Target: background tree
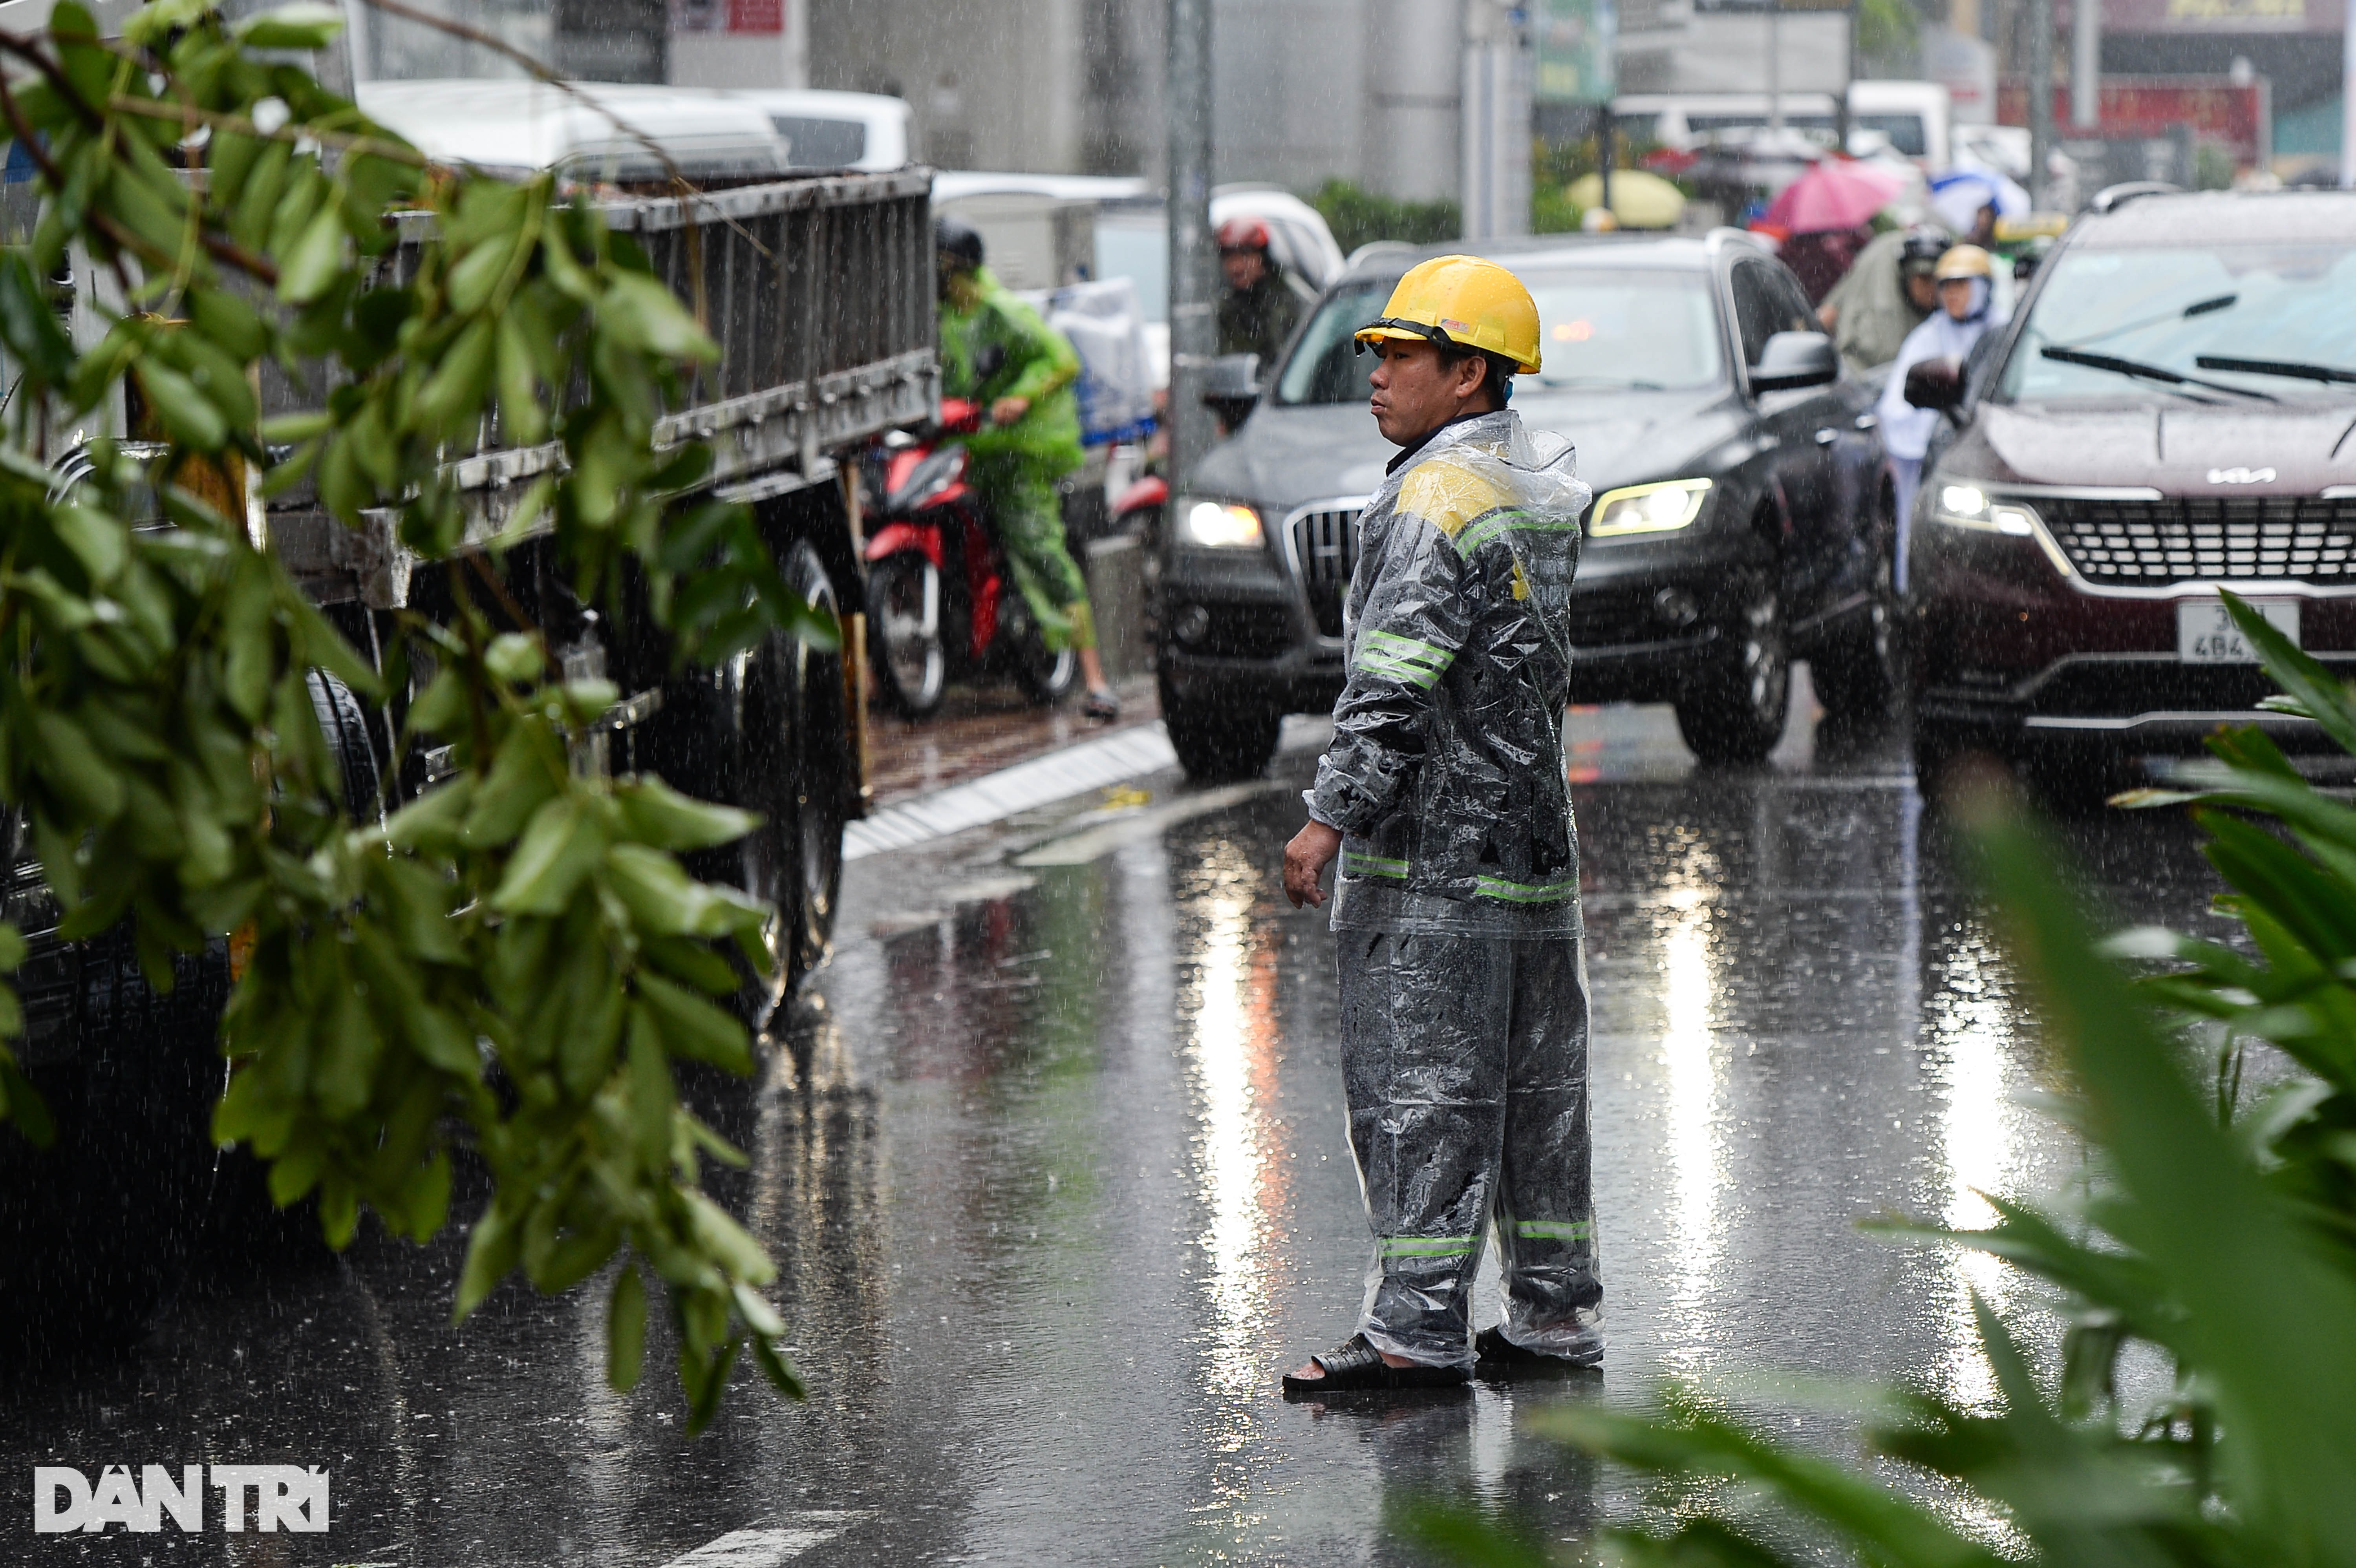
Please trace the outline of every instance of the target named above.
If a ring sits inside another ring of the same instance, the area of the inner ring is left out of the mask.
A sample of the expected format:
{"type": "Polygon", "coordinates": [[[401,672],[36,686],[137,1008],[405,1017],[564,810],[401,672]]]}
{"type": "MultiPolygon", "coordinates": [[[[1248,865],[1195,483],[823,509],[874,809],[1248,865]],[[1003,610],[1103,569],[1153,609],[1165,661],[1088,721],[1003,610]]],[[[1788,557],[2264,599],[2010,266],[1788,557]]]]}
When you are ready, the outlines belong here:
{"type": "Polygon", "coordinates": [[[1348,179],[1330,178],[1304,198],[1323,215],[1344,256],[1366,243],[1386,240],[1425,245],[1452,240],[1462,234],[1462,208],[1452,200],[1413,201],[1396,198],[1373,192],[1348,179]]]}
{"type": "MultiPolygon", "coordinates": [[[[613,779],[574,765],[571,745],[618,697],[607,682],[564,679],[536,630],[502,630],[475,602],[501,596],[495,558],[460,552],[465,522],[444,450],[494,421],[507,444],[560,443],[563,460],[522,496],[508,536],[544,527],[583,600],[614,602],[634,579],[684,658],[720,660],[781,627],[827,639],[832,629],[781,581],[743,509],[690,498],[711,462],[703,448],[657,449],[654,420],[685,372],[717,350],[632,245],[549,175],[513,184],[435,168],[286,58],[327,45],[339,24],[332,7],[298,5],[230,24],[203,0],[158,0],[110,39],[70,0],[37,37],[0,36],[5,128],[37,168],[41,207],[27,244],[0,255],[0,340],[18,378],[0,452],[0,799],[18,816],[74,939],[127,926],[152,985],[170,985],[173,957],[235,933],[243,965],[220,1029],[233,1070],[213,1131],[262,1157],[278,1203],[314,1194],[330,1243],[348,1243],[365,1209],[419,1243],[447,1222],[455,1144],[489,1175],[455,1306],[462,1317],[517,1269],[541,1291],[567,1290],[615,1261],[608,1376],[626,1388],[639,1376],[650,1283],[674,1316],[692,1427],[709,1421],[741,1350],[791,1394],[763,1250],[699,1189],[701,1163],[743,1157],[679,1105],[672,1069],[681,1059],[749,1071],[747,1030],[723,1004],[742,977],[723,944],[761,965],[766,906],[688,876],[676,856],[739,837],[753,821],[645,778],[613,779]],[[347,525],[389,512],[405,546],[451,574],[455,612],[439,623],[406,613],[380,668],[355,654],[252,533],[232,497],[241,475],[275,492],[311,477],[326,507],[347,525]],[[454,773],[387,817],[354,822],[313,704],[323,672],[371,699],[412,688],[401,742],[445,746],[454,773]],[[119,289],[99,342],[69,341],[44,283],[80,251],[119,289]],[[59,492],[53,432],[127,405],[161,450],[98,443],[88,479],[59,492]],[[253,388],[267,361],[315,391],[319,411],[265,423],[253,388]],[[379,264],[395,243],[394,210],[429,215],[433,230],[405,278],[379,264]]],[[[46,1108],[0,1045],[0,1114],[37,1142],[51,1132],[46,1108]]],[[[22,1028],[15,996],[0,991],[0,1032],[22,1028]]],[[[21,960],[22,937],[0,929],[0,960],[21,960]]]]}

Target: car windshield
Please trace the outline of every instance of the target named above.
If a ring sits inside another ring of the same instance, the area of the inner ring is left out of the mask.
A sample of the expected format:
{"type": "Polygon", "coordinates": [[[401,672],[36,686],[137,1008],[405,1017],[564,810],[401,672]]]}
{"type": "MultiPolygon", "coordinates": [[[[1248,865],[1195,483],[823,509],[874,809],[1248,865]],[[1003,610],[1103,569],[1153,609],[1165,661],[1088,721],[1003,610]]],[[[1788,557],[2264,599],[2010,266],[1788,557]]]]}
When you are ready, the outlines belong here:
{"type": "MultiPolygon", "coordinates": [[[[1558,269],[1523,275],[1540,312],[1543,373],[1519,379],[1519,387],[1571,389],[1657,389],[1701,387],[1717,383],[1724,375],[1721,339],[1707,272],[1623,272],[1595,269],[1558,269]]],[[[1374,358],[1354,353],[1354,332],[1379,316],[1392,286],[1387,283],[1348,285],[1331,296],[1302,332],[1276,384],[1274,401],[1280,405],[1351,403],[1368,399],[1374,358]]]]}
{"type": "Polygon", "coordinates": [[[2346,400],[2349,387],[2329,378],[2254,373],[2245,367],[2257,362],[2356,375],[2356,246],[2219,243],[2179,248],[2065,251],[2056,259],[1992,396],[2004,403],[2167,395],[2205,399],[2227,388],[2287,400],[2346,400]],[[2087,363],[2088,357],[2125,362],[2186,379],[2181,385],[2087,363]],[[2049,357],[2047,347],[2062,350],[2070,359],[2049,357]],[[2218,367],[2218,360],[2240,362],[2241,368],[2218,367]]]}

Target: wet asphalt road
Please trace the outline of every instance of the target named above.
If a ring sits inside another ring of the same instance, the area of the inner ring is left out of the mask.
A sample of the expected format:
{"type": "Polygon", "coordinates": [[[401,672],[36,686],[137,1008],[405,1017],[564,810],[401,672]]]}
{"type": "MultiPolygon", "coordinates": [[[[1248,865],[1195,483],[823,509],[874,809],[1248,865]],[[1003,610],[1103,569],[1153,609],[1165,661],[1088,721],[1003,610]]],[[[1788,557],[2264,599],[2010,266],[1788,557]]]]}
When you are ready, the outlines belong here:
{"type": "MultiPolygon", "coordinates": [[[[548,1304],[511,1287],[461,1330],[446,1326],[458,1244],[417,1251],[366,1234],[343,1261],[282,1245],[206,1271],[134,1352],[8,1368],[0,1381],[0,1562],[659,1567],[709,1544],[692,1568],[845,1563],[1305,1563],[1413,1561],[1380,1530],[1384,1507],[1428,1492],[1506,1508],[1560,1540],[1638,1506],[1638,1486],[1523,1432],[1520,1417],[1558,1399],[1638,1403],[1659,1379],[1780,1371],[1907,1379],[1972,1400],[1989,1392],[1969,1331],[1969,1291],[2033,1314],[2034,1294],[1990,1264],[1861,1236],[1855,1221],[1880,1212],[1968,1222],[1987,1214],[1975,1189],[2038,1193],[2071,1176],[2072,1146],[2016,1097],[2041,1084],[2049,1064],[1894,739],[1841,741],[1798,720],[1770,768],[1697,772],[1663,709],[1580,714],[1577,763],[1593,1000],[1598,1201],[1612,1348],[1601,1374],[1398,1402],[1281,1403],[1276,1373],[1350,1331],[1367,1246],[1340,1108],[1331,940],[1322,914],[1288,908],[1274,873],[1313,753],[1287,754],[1264,786],[1194,796],[1170,774],[851,868],[838,953],[755,1086],[709,1086],[706,1113],[754,1158],[725,1188],[775,1253],[810,1403],[784,1406],[743,1378],[713,1432],[688,1443],[663,1359],[631,1397],[604,1389],[602,1309],[594,1293],[548,1304]],[[35,1464],[321,1464],[332,1472],[334,1528],[325,1536],[209,1533],[35,1537],[25,1499],[35,1464]]],[[[2073,823],[2069,836],[2120,914],[2203,928],[2211,880],[2181,823],[2117,815],[2073,823]]],[[[1837,1445],[1827,1417],[1797,1427],[1837,1445]]]]}

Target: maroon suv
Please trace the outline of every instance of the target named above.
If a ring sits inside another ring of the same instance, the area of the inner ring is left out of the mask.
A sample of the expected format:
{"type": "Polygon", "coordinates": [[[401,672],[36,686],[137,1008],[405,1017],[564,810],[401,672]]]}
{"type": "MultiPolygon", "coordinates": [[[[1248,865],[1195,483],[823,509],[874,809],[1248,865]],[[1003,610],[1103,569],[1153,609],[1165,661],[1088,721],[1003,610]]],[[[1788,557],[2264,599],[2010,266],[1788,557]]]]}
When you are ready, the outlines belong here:
{"type": "Polygon", "coordinates": [[[2265,722],[2288,746],[2320,739],[2306,721],[2251,712],[2271,687],[2222,611],[2221,587],[2248,597],[2306,648],[2356,673],[2356,195],[2329,192],[2148,194],[2123,192],[2078,221],[2045,263],[2008,326],[1987,338],[1928,456],[1912,519],[1911,599],[1918,772],[1927,777],[1960,747],[1985,747],[2029,763],[2053,780],[2104,784],[2131,759],[2188,750],[2221,722],[2265,722]]]}

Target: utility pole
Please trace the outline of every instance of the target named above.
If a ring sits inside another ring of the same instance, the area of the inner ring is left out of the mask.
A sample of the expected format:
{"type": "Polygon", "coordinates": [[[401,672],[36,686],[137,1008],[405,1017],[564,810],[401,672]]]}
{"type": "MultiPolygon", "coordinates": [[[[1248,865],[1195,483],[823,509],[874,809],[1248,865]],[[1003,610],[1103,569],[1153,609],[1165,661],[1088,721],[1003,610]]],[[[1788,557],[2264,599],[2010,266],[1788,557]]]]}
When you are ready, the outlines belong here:
{"type": "Polygon", "coordinates": [[[1599,188],[1599,204],[1603,210],[1612,212],[1616,222],[1616,211],[1612,205],[1612,181],[1616,152],[1616,123],[1610,101],[1606,100],[1596,107],[1599,188]]]}
{"type": "Polygon", "coordinates": [[[1840,156],[1849,155],[1852,129],[1851,91],[1857,79],[1857,4],[1852,0],[1845,11],[1843,85],[1836,107],[1836,151],[1840,156]]]}
{"type": "Polygon", "coordinates": [[[1195,465],[1215,440],[1214,418],[1200,400],[1215,342],[1214,262],[1210,248],[1208,204],[1212,165],[1212,0],[1169,0],[1167,17],[1168,72],[1167,235],[1170,294],[1170,379],[1166,411],[1171,485],[1173,496],[1182,492],[1195,465]]]}
{"type": "Polygon", "coordinates": [[[1461,144],[1463,236],[1470,240],[1528,232],[1533,124],[1530,42],[1526,10],[1491,0],[1472,0],[1464,8],[1462,38],[1461,144]]]}
{"type": "Polygon", "coordinates": [[[2348,0],[2343,27],[2343,95],[2341,147],[2340,164],[2340,186],[2343,188],[2356,188],[2356,0],[2348,0]]]}
{"type": "Polygon", "coordinates": [[[2072,127],[2078,132],[2093,133],[2101,122],[2099,96],[2101,71],[2102,0],[2072,0],[2072,127]]]}
{"type": "Polygon", "coordinates": [[[2029,32],[2027,84],[2031,146],[2030,192],[2033,205],[2042,209],[2050,205],[2050,160],[2054,144],[2053,92],[2053,53],[2055,25],[2052,0],[2029,0],[2028,21],[2029,32]]]}

